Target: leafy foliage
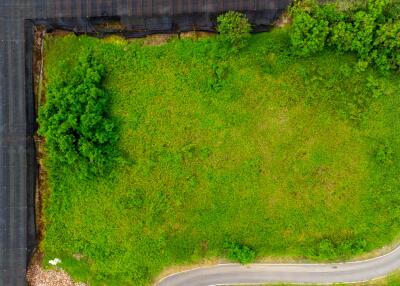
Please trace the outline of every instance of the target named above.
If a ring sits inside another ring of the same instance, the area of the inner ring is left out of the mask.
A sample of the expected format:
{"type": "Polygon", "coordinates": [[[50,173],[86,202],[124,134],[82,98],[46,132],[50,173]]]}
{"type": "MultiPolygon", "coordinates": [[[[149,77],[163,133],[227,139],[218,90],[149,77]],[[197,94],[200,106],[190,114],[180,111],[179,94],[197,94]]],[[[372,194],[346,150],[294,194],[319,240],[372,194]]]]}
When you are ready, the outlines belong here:
{"type": "Polygon", "coordinates": [[[381,164],[385,165],[387,167],[393,164],[394,160],[394,153],[393,149],[390,145],[388,141],[385,141],[380,143],[376,151],[375,157],[376,155],[376,160],[381,164]]]}
{"type": "Polygon", "coordinates": [[[38,133],[45,137],[47,147],[51,161],[56,164],[65,165],[70,169],[75,169],[79,175],[86,176],[95,174],[103,170],[106,165],[116,157],[115,144],[118,137],[114,123],[107,115],[108,94],[101,87],[104,71],[104,67],[96,62],[91,55],[84,54],[80,59],[78,65],[66,76],[59,76],[47,85],[46,102],[40,109],[38,121],[40,125],[38,133]]]}
{"type": "Polygon", "coordinates": [[[211,67],[212,72],[211,73],[209,81],[209,87],[211,91],[216,91],[220,89],[223,85],[227,76],[228,70],[228,69],[227,65],[223,63],[218,63],[220,64],[212,64],[211,67]]]}
{"type": "Polygon", "coordinates": [[[317,243],[315,248],[311,250],[310,256],[315,258],[324,259],[328,259],[331,257],[339,257],[345,253],[351,253],[352,255],[356,255],[363,252],[367,246],[365,239],[345,240],[337,243],[330,239],[326,238],[317,243]]]}
{"type": "Polygon", "coordinates": [[[227,242],[225,245],[225,249],[227,250],[227,257],[232,260],[237,261],[242,264],[246,264],[250,263],[254,261],[256,257],[256,252],[249,247],[238,243],[231,242],[227,242]]]}
{"type": "Polygon", "coordinates": [[[391,0],[369,0],[367,6],[356,11],[341,11],[333,4],[319,5],[315,5],[307,9],[300,6],[296,6],[292,9],[293,23],[291,36],[294,53],[301,56],[306,56],[320,51],[326,46],[331,46],[342,52],[352,51],[358,55],[359,59],[358,68],[363,70],[371,63],[375,64],[383,71],[396,70],[400,69],[400,20],[398,16],[390,12],[397,7],[391,0]]]}
{"type": "Polygon", "coordinates": [[[300,10],[294,14],[293,21],[293,28],[291,34],[291,41],[294,53],[300,56],[308,56],[315,53],[323,50],[325,46],[326,41],[329,31],[329,22],[324,19],[319,19],[304,10],[300,10]]]}
{"type": "Polygon", "coordinates": [[[249,39],[251,30],[251,26],[248,20],[245,15],[239,12],[234,11],[230,11],[220,16],[216,19],[218,24],[217,29],[220,35],[220,39],[235,49],[239,49],[244,47],[247,43],[248,39],[249,39]]]}

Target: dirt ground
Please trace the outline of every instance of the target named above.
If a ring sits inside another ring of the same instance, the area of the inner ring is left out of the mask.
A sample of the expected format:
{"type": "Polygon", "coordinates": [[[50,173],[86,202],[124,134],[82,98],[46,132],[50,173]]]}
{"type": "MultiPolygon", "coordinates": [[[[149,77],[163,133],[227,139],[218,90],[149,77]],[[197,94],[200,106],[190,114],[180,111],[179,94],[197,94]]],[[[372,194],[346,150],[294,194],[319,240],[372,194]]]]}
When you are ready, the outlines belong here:
{"type": "Polygon", "coordinates": [[[66,272],[60,268],[58,268],[55,270],[46,270],[42,268],[43,254],[35,254],[31,261],[30,265],[27,272],[27,278],[28,286],[86,286],[85,283],[78,282],[74,282],[70,276],[66,272]]]}
{"type": "MultiPolygon", "coordinates": [[[[27,281],[29,286],[84,286],[87,284],[81,283],[75,283],[69,275],[65,271],[60,268],[53,270],[46,270],[42,268],[43,255],[38,252],[33,257],[30,262],[27,273],[27,281]]],[[[37,27],[34,34],[33,68],[33,72],[35,99],[35,110],[37,114],[39,104],[44,101],[44,93],[43,62],[43,43],[45,32],[43,28],[37,27]]],[[[36,189],[35,201],[37,232],[38,240],[41,241],[43,236],[44,228],[44,223],[42,219],[43,199],[46,194],[48,189],[46,172],[43,166],[42,157],[43,159],[43,139],[35,135],[35,141],[37,153],[37,159],[39,163],[39,172],[36,189]]],[[[55,31],[54,34],[64,35],[69,33],[63,31],[55,31]]]]}

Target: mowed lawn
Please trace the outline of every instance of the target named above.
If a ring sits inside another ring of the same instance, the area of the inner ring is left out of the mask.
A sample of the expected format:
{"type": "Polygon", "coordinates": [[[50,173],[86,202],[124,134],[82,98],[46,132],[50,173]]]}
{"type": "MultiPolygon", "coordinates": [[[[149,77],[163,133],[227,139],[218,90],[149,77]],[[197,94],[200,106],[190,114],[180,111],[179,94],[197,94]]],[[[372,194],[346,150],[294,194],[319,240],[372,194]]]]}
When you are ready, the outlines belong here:
{"type": "Polygon", "coordinates": [[[120,164],[108,173],[92,181],[80,179],[73,170],[67,171],[52,167],[47,170],[50,180],[50,192],[45,202],[44,216],[46,231],[42,247],[48,260],[58,256],[63,262],[59,265],[79,280],[90,281],[91,285],[149,285],[161,271],[173,265],[200,263],[206,258],[225,257],[225,242],[234,242],[249,246],[256,251],[258,260],[264,257],[281,257],[316,260],[338,260],[361,254],[392,242],[400,232],[400,76],[395,74],[384,77],[372,68],[362,72],[357,71],[355,58],[350,54],[340,55],[328,50],[317,56],[301,59],[291,56],[288,33],[285,29],[251,36],[248,47],[235,55],[221,48],[216,37],[197,40],[173,40],[161,46],[144,46],[143,40],[127,41],[115,38],[101,40],[83,36],[48,36],[46,42],[45,73],[48,84],[57,75],[68,76],[69,71],[77,62],[78,55],[89,50],[106,69],[105,87],[110,97],[110,113],[118,123],[121,136],[118,146],[122,153],[120,164]]]}

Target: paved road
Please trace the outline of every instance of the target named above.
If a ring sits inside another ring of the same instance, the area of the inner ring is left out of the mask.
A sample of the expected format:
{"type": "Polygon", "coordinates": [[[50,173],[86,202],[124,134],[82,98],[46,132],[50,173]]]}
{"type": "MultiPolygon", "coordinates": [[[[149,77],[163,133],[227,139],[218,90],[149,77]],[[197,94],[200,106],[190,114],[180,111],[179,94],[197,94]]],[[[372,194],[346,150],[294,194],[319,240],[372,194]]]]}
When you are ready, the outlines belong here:
{"type": "Polygon", "coordinates": [[[221,285],[256,284],[281,282],[292,283],[308,283],[325,284],[345,282],[359,282],[378,278],[386,275],[395,270],[400,268],[400,246],[391,252],[382,256],[367,260],[355,262],[324,264],[253,264],[248,266],[244,266],[237,264],[225,264],[195,269],[170,275],[158,282],[155,286],[198,286],[221,285]]]}

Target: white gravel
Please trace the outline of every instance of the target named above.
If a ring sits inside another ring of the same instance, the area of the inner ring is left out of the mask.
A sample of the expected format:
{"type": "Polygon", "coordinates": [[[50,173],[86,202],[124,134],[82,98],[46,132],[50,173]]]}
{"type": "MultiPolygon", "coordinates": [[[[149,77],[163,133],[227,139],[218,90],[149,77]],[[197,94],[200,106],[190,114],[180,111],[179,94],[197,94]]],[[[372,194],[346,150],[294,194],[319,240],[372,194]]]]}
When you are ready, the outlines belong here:
{"type": "Polygon", "coordinates": [[[27,274],[27,280],[29,286],[88,286],[87,284],[79,282],[74,282],[70,276],[65,271],[60,268],[56,270],[45,270],[37,263],[30,265],[27,274]]]}

